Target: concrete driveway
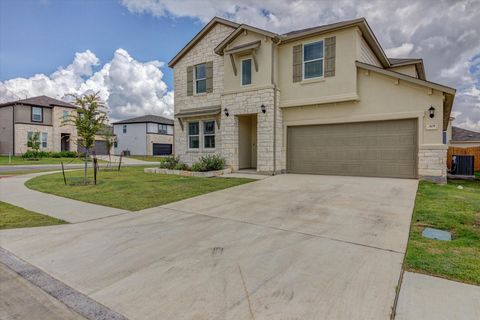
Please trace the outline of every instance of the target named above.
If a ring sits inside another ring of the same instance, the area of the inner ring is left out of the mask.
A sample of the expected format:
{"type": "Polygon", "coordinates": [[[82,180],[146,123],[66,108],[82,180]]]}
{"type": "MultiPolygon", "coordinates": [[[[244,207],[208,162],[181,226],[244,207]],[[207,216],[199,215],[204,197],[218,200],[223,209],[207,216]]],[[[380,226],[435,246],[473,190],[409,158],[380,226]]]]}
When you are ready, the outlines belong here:
{"type": "Polygon", "coordinates": [[[115,311],[131,319],[389,319],[402,264],[417,185],[416,180],[296,175],[282,175],[140,212],[62,226],[0,231],[0,245],[14,254],[115,311]]]}

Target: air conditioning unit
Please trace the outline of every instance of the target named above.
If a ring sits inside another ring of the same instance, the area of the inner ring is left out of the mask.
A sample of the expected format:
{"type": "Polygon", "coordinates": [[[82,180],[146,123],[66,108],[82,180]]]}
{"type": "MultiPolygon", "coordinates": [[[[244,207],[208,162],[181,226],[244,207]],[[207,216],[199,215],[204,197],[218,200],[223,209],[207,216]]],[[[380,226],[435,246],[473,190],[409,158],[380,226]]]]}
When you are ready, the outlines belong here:
{"type": "Polygon", "coordinates": [[[474,176],[474,156],[472,155],[453,155],[452,157],[451,174],[455,175],[470,176],[474,176]]]}

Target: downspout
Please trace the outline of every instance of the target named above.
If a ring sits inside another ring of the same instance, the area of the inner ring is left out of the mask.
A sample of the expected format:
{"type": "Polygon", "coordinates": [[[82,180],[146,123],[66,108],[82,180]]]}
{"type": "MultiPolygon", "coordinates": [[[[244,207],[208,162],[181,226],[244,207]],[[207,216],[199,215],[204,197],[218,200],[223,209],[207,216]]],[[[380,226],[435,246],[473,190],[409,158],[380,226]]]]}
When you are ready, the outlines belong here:
{"type": "Polygon", "coordinates": [[[277,174],[276,173],[276,130],[277,130],[276,126],[277,118],[276,119],[277,113],[277,105],[276,107],[277,99],[277,86],[275,82],[275,77],[274,70],[275,64],[274,60],[275,56],[274,54],[275,46],[273,39],[272,40],[271,61],[271,83],[273,86],[274,93],[273,96],[274,101],[273,104],[273,175],[277,174]]]}

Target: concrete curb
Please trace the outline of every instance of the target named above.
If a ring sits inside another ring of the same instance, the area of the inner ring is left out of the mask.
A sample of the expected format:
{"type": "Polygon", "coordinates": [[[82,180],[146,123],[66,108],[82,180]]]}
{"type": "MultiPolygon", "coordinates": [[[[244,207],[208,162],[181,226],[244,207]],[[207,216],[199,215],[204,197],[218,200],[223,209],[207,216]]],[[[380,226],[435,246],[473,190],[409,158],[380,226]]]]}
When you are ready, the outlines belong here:
{"type": "Polygon", "coordinates": [[[2,263],[28,281],[38,287],[64,304],[77,313],[90,320],[129,320],[126,317],[114,311],[92,299],[60,281],[54,278],[38,268],[22,260],[0,246],[0,263],[2,263]]]}

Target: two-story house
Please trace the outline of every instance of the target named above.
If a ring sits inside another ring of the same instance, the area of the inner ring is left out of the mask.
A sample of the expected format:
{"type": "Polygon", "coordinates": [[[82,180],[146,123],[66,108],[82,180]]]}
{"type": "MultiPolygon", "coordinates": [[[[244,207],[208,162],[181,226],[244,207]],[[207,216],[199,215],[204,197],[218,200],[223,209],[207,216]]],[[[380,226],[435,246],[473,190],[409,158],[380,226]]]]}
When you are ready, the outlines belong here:
{"type": "Polygon", "coordinates": [[[147,115],[134,118],[127,119],[113,123],[113,128],[116,140],[114,153],[118,155],[127,152],[132,155],[172,155],[173,145],[174,124],[173,120],[164,117],[153,115],[147,115]]]}
{"type": "Polygon", "coordinates": [[[422,59],[391,59],[387,57],[368,24],[364,18],[279,34],[215,17],[168,63],[174,69],[175,103],[175,152],[186,164],[192,164],[202,155],[213,153],[221,154],[234,170],[253,168],[262,173],[301,173],[411,178],[422,178],[442,182],[446,181],[446,159],[447,147],[442,141],[442,134],[447,127],[455,93],[455,89],[426,80],[422,59]]]}
{"type": "Polygon", "coordinates": [[[72,112],[76,112],[76,106],[72,104],[46,96],[39,96],[0,104],[0,154],[11,154],[20,155],[28,150],[27,143],[29,136],[38,131],[40,138],[40,148],[44,151],[76,151],[78,146],[74,143],[77,139],[77,131],[73,124],[64,122],[70,117],[72,112]]]}

